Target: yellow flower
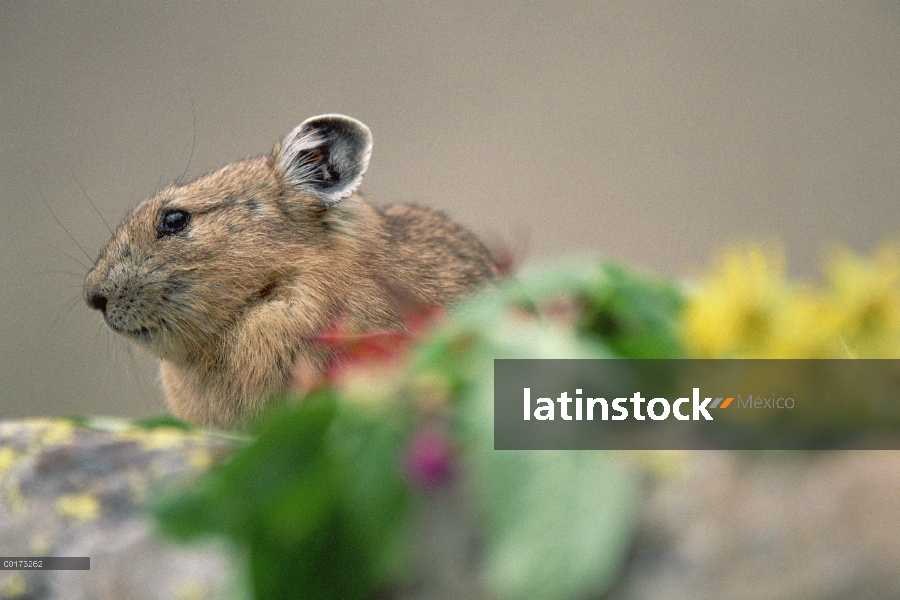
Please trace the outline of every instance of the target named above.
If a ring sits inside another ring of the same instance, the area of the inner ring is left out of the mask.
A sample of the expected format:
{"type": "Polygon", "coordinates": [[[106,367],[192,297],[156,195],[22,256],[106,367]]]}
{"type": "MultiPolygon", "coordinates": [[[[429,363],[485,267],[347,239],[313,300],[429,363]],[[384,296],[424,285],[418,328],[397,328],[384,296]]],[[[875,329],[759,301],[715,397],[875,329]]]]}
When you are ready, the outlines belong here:
{"type": "MultiPolygon", "coordinates": [[[[688,296],[682,323],[682,335],[690,356],[702,358],[900,358],[900,245],[885,245],[871,258],[862,257],[847,250],[834,251],[824,268],[826,285],[818,287],[788,280],[785,273],[783,254],[778,246],[766,245],[726,251],[715,261],[710,273],[698,283],[688,296]]],[[[891,403],[895,398],[883,398],[897,376],[891,372],[861,378],[848,372],[847,378],[830,380],[826,387],[817,387],[817,368],[784,371],[776,367],[745,363],[742,382],[729,384],[738,389],[778,390],[779,394],[795,396],[792,390],[816,390],[815,397],[820,410],[798,425],[810,431],[828,431],[838,427],[852,427],[864,417],[867,409],[862,404],[847,400],[859,397],[879,398],[891,403]]],[[[728,415],[743,421],[771,419],[764,411],[743,411],[728,415]]],[[[728,372],[727,378],[733,379],[736,373],[728,372]]]]}
{"type": "Polygon", "coordinates": [[[759,355],[769,344],[774,330],[779,326],[782,314],[790,296],[784,269],[783,251],[777,245],[766,249],[756,246],[746,250],[728,249],[716,259],[711,274],[690,293],[685,309],[683,324],[684,339],[690,355],[703,358],[759,355]]]}
{"type": "Polygon", "coordinates": [[[840,319],[840,332],[847,346],[856,356],[863,357],[894,358],[900,356],[900,247],[894,244],[882,246],[876,253],[874,259],[868,261],[846,250],[834,252],[826,266],[826,273],[835,307],[840,319]]]}
{"type": "Polygon", "coordinates": [[[826,290],[787,280],[785,272],[783,251],[777,244],[724,251],[715,261],[712,271],[689,295],[682,323],[683,338],[690,354],[702,358],[738,357],[745,358],[891,358],[900,356],[900,245],[885,245],[870,261],[845,250],[835,251],[826,264],[825,273],[828,286],[826,290]]]}

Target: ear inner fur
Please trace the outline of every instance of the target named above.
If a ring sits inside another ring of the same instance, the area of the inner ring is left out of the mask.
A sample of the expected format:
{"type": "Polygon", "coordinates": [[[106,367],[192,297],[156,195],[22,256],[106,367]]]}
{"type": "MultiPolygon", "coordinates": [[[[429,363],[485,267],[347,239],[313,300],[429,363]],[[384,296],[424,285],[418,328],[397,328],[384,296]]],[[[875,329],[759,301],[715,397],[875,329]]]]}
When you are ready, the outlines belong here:
{"type": "Polygon", "coordinates": [[[294,190],[312,193],[325,206],[334,205],[350,195],[357,189],[368,166],[372,145],[372,137],[368,127],[356,120],[342,115],[323,115],[305,121],[285,137],[277,152],[277,163],[279,170],[287,185],[294,190]]]}

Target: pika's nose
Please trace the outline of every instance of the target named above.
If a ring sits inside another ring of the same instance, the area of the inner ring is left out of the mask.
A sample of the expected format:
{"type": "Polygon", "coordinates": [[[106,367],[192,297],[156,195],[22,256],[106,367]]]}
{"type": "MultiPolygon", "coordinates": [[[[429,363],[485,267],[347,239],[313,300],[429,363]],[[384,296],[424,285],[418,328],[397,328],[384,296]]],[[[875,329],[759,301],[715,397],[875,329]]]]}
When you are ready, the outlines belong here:
{"type": "Polygon", "coordinates": [[[85,299],[87,304],[92,308],[101,311],[105,316],[107,304],[107,298],[97,290],[85,290],[85,299]]]}

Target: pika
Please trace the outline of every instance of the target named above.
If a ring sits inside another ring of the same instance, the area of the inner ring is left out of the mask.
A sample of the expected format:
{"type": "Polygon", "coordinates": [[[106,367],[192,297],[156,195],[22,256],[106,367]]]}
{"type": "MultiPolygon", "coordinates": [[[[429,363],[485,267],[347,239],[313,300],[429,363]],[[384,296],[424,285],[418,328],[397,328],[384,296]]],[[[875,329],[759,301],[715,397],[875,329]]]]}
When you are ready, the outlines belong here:
{"type": "Polygon", "coordinates": [[[106,324],[117,333],[145,347],[161,359],[161,381],[171,410],[182,419],[206,426],[232,429],[258,413],[271,397],[290,388],[293,368],[322,373],[339,352],[316,339],[337,325],[348,335],[405,329],[404,314],[411,306],[426,309],[449,306],[477,287],[495,280],[500,273],[490,253],[472,233],[438,212],[400,203],[379,210],[355,192],[368,166],[373,140],[368,126],[344,115],[323,115],[306,120],[285,136],[269,155],[236,162],[184,185],[172,185],[140,203],[125,217],[87,275],[82,291],[87,305],[103,313],[106,324]]]}

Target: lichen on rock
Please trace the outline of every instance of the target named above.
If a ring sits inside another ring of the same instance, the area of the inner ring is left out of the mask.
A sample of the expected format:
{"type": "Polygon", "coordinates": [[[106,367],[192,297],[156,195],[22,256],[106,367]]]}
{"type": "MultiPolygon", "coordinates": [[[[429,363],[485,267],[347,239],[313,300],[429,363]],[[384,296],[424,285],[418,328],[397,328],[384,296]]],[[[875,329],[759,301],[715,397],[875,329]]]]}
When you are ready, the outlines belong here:
{"type": "Polygon", "coordinates": [[[85,599],[112,597],[147,599],[184,597],[187,589],[189,598],[224,598],[236,583],[226,576],[241,571],[228,548],[218,543],[186,548],[157,537],[146,506],[152,492],[182,486],[215,465],[240,444],[233,437],[172,426],[146,428],[115,420],[34,419],[0,422],[0,556],[90,556],[91,571],[0,571],[0,599],[85,599]]]}

